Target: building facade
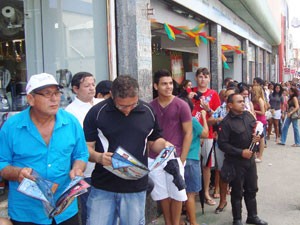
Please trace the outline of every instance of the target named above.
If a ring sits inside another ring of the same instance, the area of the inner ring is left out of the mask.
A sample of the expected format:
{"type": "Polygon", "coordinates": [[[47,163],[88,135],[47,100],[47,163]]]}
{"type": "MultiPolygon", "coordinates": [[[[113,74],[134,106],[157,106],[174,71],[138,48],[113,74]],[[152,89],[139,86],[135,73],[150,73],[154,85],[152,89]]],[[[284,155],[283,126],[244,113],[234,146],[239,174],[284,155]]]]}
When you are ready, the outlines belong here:
{"type": "MultiPolygon", "coordinates": [[[[163,68],[169,69],[178,83],[185,79],[193,79],[195,70],[199,67],[208,67],[212,75],[211,87],[220,91],[224,78],[230,77],[237,81],[252,82],[253,77],[257,76],[270,81],[282,81],[284,70],[288,60],[286,56],[287,49],[288,9],[285,1],[257,0],[248,1],[214,0],[110,0],[103,1],[85,0],[3,0],[0,4],[0,68],[3,74],[9,72],[11,84],[19,82],[25,83],[31,75],[41,72],[46,72],[57,75],[58,80],[67,73],[75,74],[80,71],[88,71],[96,76],[97,81],[104,79],[113,79],[119,74],[129,74],[137,78],[141,86],[141,97],[149,101],[152,97],[152,75],[155,70],[163,68]],[[177,34],[174,40],[170,39],[165,29],[166,25],[177,28],[181,28],[185,31],[177,34]],[[187,33],[200,24],[204,24],[198,32],[199,43],[195,43],[197,38],[187,33]],[[240,53],[227,47],[239,47],[240,53]]],[[[7,87],[7,92],[14,88],[7,87]]]]}

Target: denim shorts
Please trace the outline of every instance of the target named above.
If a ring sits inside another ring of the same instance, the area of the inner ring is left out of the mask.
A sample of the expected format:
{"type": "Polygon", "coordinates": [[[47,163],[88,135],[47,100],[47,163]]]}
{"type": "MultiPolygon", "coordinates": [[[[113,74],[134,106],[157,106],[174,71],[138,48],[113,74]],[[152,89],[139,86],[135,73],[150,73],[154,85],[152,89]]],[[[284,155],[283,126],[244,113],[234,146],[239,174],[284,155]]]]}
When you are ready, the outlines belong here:
{"type": "Polygon", "coordinates": [[[91,187],[91,192],[88,198],[87,207],[87,225],[115,225],[119,224],[126,225],[145,225],[145,213],[146,195],[146,191],[131,193],[119,193],[111,192],[91,187]]]}
{"type": "Polygon", "coordinates": [[[197,192],[201,191],[202,187],[201,182],[201,174],[200,161],[191,159],[187,159],[186,162],[184,175],[185,179],[186,186],[186,192],[189,193],[197,192]]]}

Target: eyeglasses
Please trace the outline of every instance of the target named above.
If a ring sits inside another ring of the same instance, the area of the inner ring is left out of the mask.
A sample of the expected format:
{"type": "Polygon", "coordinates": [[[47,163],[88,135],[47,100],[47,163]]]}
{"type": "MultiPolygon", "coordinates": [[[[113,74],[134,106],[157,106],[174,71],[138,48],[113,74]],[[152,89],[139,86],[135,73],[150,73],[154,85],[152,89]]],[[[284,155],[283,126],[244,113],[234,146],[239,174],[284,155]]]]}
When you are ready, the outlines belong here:
{"type": "Polygon", "coordinates": [[[45,93],[39,92],[41,93],[37,92],[33,92],[33,93],[44,97],[49,99],[54,96],[56,97],[60,97],[62,93],[61,91],[56,91],[54,92],[43,92],[45,93]]]}
{"type": "Polygon", "coordinates": [[[115,103],[115,107],[120,110],[123,110],[128,108],[132,108],[132,109],[138,106],[138,102],[135,103],[130,105],[119,105],[115,103]]]}

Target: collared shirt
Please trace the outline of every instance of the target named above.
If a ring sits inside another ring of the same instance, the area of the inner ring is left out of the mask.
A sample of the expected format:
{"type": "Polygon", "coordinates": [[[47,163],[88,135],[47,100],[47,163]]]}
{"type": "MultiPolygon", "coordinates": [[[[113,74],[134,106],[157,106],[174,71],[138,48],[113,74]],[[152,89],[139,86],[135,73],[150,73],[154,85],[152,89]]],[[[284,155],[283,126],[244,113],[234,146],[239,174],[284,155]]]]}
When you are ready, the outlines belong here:
{"type": "MultiPolygon", "coordinates": [[[[0,144],[1,148],[0,155],[0,170],[9,165],[22,168],[27,167],[31,168],[38,172],[42,177],[58,184],[58,188],[54,195],[56,201],[70,182],[69,173],[75,160],[81,160],[87,163],[88,157],[88,152],[82,129],[79,123],[75,117],[61,109],[58,110],[52,135],[49,143],[47,146],[37,128],[30,118],[30,108],[27,109],[13,116],[6,121],[0,131],[0,144]]],[[[42,201],[27,196],[17,190],[19,183],[15,181],[9,181],[8,211],[9,215],[12,219],[19,221],[23,221],[41,224],[51,224],[52,219],[48,219],[44,211],[42,201]]],[[[55,217],[56,222],[60,223],[73,216],[78,212],[77,201],[74,201],[66,210],[59,215],[55,217]]]]}
{"type": "Polygon", "coordinates": [[[215,111],[212,116],[215,118],[224,118],[227,114],[228,113],[227,110],[227,106],[226,102],[223,102],[221,106],[218,107],[215,111]]]}
{"type": "MultiPolygon", "coordinates": [[[[74,101],[65,108],[66,111],[71,113],[72,114],[77,118],[83,128],[83,122],[85,117],[87,113],[92,107],[94,105],[95,105],[105,99],[93,98],[93,104],[92,104],[88,102],[84,102],[79,99],[76,96],[74,100],[74,101]]],[[[96,163],[88,162],[87,165],[84,175],[86,177],[91,177],[92,171],[94,170],[95,164],[96,163]]]]}
{"type": "Polygon", "coordinates": [[[254,130],[256,125],[256,121],[252,114],[248,111],[244,111],[242,115],[236,115],[230,111],[227,115],[222,121],[219,126],[218,135],[218,143],[219,147],[225,154],[225,158],[233,158],[242,159],[242,153],[243,149],[248,149],[252,141],[254,130]]]}
{"type": "MultiPolygon", "coordinates": [[[[140,100],[139,101],[137,106],[126,116],[115,107],[113,100],[109,98],[92,107],[92,108],[88,113],[84,121],[84,130],[87,143],[96,141],[96,151],[101,152],[105,151],[114,152],[120,145],[142,163],[147,166],[147,160],[148,154],[146,150],[146,145],[147,141],[154,141],[161,137],[160,129],[152,109],[148,104],[140,100]],[[107,148],[103,149],[103,143],[108,143],[107,148]]],[[[118,177],[107,170],[100,164],[96,164],[95,170],[93,171],[92,178],[92,185],[97,188],[113,192],[127,193],[138,192],[146,190],[148,177],[146,176],[138,180],[126,180],[118,177]]]]}
{"type": "Polygon", "coordinates": [[[71,113],[72,114],[77,118],[83,128],[83,122],[85,117],[87,113],[93,105],[95,105],[105,99],[93,98],[93,104],[92,104],[88,102],[84,102],[79,99],[76,97],[75,97],[72,103],[69,104],[65,109],[66,111],[71,113]]]}

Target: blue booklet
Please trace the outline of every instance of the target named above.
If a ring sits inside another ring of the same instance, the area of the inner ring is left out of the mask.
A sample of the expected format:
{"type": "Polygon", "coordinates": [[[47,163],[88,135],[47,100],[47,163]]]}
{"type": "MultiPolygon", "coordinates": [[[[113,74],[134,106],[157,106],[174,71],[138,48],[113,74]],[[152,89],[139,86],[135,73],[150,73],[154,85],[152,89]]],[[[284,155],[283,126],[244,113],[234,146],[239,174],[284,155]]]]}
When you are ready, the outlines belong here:
{"type": "Polygon", "coordinates": [[[112,157],[112,165],[108,166],[104,166],[104,168],[108,170],[117,176],[118,176],[124,179],[131,180],[136,180],[141,178],[148,174],[150,171],[156,168],[168,159],[171,154],[173,153],[175,148],[172,146],[166,148],[162,150],[155,160],[149,167],[149,168],[138,160],[131,154],[123,148],[119,146],[114,153],[112,157]]]}
{"type": "Polygon", "coordinates": [[[86,192],[90,185],[86,182],[85,182],[83,177],[77,176],[74,178],[63,192],[59,198],[55,201],[53,196],[57,189],[58,186],[59,185],[51,181],[47,180],[40,176],[37,172],[33,170],[31,175],[36,179],[34,181],[26,178],[24,178],[18,187],[18,191],[19,191],[31,197],[41,200],[43,203],[46,215],[50,218],[52,218],[57,215],[64,211],[74,200],[78,196],[86,192]]]}

